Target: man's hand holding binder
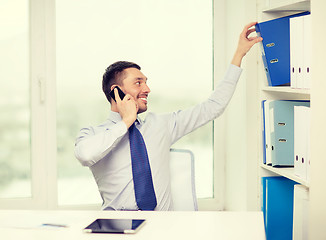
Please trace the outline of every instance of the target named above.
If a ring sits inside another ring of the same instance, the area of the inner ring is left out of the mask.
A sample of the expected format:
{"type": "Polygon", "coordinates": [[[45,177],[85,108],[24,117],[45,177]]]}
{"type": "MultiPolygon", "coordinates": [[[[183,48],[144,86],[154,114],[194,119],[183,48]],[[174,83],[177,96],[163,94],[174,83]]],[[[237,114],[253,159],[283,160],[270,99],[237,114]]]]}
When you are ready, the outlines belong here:
{"type": "Polygon", "coordinates": [[[250,34],[256,31],[255,28],[252,28],[258,23],[256,22],[251,22],[245,26],[239,37],[238,46],[231,63],[234,65],[238,66],[240,67],[242,59],[251,48],[251,47],[257,43],[262,41],[262,38],[257,36],[255,37],[249,37],[250,34]]]}

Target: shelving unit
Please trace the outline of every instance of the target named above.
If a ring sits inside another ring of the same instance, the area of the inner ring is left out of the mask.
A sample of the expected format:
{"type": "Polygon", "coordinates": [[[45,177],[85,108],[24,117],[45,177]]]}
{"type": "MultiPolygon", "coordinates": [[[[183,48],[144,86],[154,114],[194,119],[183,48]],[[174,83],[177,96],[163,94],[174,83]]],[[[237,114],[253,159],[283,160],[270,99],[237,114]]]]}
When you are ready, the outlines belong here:
{"type": "Polygon", "coordinates": [[[310,96],[310,89],[295,89],[288,87],[265,87],[261,90],[267,92],[275,92],[291,94],[299,94],[303,95],[310,96]]]}
{"type": "Polygon", "coordinates": [[[309,183],[307,181],[303,180],[295,175],[294,173],[294,169],[293,167],[277,168],[263,164],[261,164],[260,167],[268,171],[269,171],[269,175],[271,173],[275,173],[276,175],[283,176],[287,178],[297,182],[307,187],[309,187],[309,183]]]}
{"type": "MultiPolygon", "coordinates": [[[[261,59],[260,58],[259,65],[260,65],[259,70],[259,79],[258,77],[260,91],[259,96],[259,101],[270,99],[273,100],[310,100],[310,89],[294,89],[288,86],[270,87],[267,85],[267,81],[261,59]]],[[[283,16],[295,14],[296,13],[310,10],[310,1],[306,0],[289,0],[269,7],[271,8],[265,8],[259,12],[260,19],[259,20],[260,22],[269,20],[274,18],[278,18],[283,16]]],[[[295,181],[309,188],[309,183],[301,179],[294,174],[294,168],[277,168],[270,166],[265,165],[261,163],[263,156],[262,149],[261,147],[259,167],[260,168],[259,175],[259,180],[261,177],[277,175],[285,177],[295,181]]],[[[260,141],[262,144],[262,137],[260,137],[260,141]]],[[[262,122],[262,119],[259,120],[262,122]]]]}
{"type": "Polygon", "coordinates": [[[269,8],[264,8],[262,12],[270,12],[289,11],[310,11],[310,0],[286,0],[288,1],[283,1],[281,2],[268,7],[269,8]]]}
{"type": "Polygon", "coordinates": [[[309,188],[309,217],[305,220],[309,220],[308,230],[309,234],[309,239],[326,239],[325,223],[326,221],[326,206],[325,202],[326,196],[326,172],[325,174],[326,165],[325,150],[326,142],[325,138],[326,134],[326,87],[325,64],[326,49],[325,46],[326,32],[322,30],[326,21],[326,1],[322,0],[312,0],[308,1],[298,0],[282,0],[282,4],[266,7],[268,0],[256,0],[255,3],[250,5],[248,12],[248,16],[252,16],[251,8],[256,7],[257,21],[260,22],[269,20],[296,13],[298,11],[311,11],[312,19],[312,81],[310,90],[292,89],[288,87],[268,87],[260,52],[258,58],[254,55],[250,60],[250,64],[247,65],[249,79],[255,79],[255,81],[247,81],[248,86],[246,90],[247,98],[246,97],[248,113],[247,122],[248,159],[248,187],[248,209],[256,210],[260,210],[261,198],[261,177],[266,176],[283,176],[298,182],[309,188]],[[264,99],[302,99],[311,101],[311,122],[310,126],[311,138],[311,158],[310,179],[309,183],[296,178],[291,168],[278,169],[263,165],[262,129],[261,102],[264,99]]]}
{"type": "MultiPolygon", "coordinates": [[[[259,104],[256,105],[260,107],[261,100],[311,100],[311,89],[294,89],[288,86],[276,87],[269,87],[267,83],[267,79],[264,71],[264,67],[260,56],[258,66],[258,76],[259,96],[258,98],[259,104]]],[[[284,0],[274,5],[267,8],[263,5],[263,0],[257,0],[258,6],[262,7],[258,11],[258,21],[261,22],[306,11],[310,11],[311,9],[309,0],[284,0]]],[[[259,147],[258,172],[258,206],[260,206],[262,196],[261,195],[260,183],[262,177],[273,176],[281,176],[294,181],[310,189],[311,185],[308,181],[302,179],[294,174],[294,167],[273,167],[262,163],[263,159],[263,151],[262,140],[263,136],[258,136],[260,148],[259,147]]],[[[258,118],[260,122],[256,124],[261,125],[262,121],[261,113],[258,118]]],[[[262,112],[260,108],[258,112],[262,112]]]]}

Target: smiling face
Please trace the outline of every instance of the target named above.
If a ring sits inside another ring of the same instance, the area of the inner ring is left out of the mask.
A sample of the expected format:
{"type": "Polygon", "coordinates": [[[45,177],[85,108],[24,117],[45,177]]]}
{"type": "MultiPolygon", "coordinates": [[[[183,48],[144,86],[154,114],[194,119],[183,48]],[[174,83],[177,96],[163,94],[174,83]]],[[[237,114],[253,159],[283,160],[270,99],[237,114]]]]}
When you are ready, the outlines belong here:
{"type": "Polygon", "coordinates": [[[147,108],[147,99],[149,92],[150,94],[150,89],[147,85],[147,79],[145,75],[139,70],[135,68],[128,68],[123,71],[124,75],[124,77],[122,81],[122,85],[121,87],[122,91],[129,94],[134,98],[138,105],[138,113],[146,112],[147,108]]]}

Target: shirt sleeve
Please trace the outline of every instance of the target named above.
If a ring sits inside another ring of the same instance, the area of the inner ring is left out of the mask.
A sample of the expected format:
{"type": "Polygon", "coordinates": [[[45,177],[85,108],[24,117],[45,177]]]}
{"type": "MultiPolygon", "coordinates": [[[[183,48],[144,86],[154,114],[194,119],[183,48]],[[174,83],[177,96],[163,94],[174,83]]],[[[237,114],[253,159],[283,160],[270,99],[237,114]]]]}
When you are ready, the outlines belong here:
{"type": "Polygon", "coordinates": [[[110,127],[105,129],[101,128],[98,130],[97,128],[91,127],[81,129],[79,135],[76,140],[75,145],[75,156],[80,162],[83,166],[91,166],[97,162],[105,156],[119,143],[122,138],[127,132],[127,127],[123,121],[114,124],[110,127]]]}
{"type": "Polygon", "coordinates": [[[242,69],[236,66],[231,64],[228,69],[223,79],[219,83],[215,90],[207,100],[191,108],[185,110],[179,111],[172,113],[170,124],[171,135],[172,139],[171,140],[172,144],[176,142],[180,138],[185,135],[204,125],[210,121],[213,120],[221,115],[230,101],[236,88],[237,83],[241,75],[242,69]]]}

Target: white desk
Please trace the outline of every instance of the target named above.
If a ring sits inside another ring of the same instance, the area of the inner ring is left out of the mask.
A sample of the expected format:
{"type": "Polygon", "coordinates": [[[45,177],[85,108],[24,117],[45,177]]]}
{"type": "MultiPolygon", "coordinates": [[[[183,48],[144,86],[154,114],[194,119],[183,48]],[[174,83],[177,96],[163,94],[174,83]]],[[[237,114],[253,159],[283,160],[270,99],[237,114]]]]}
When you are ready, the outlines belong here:
{"type": "Polygon", "coordinates": [[[144,240],[149,239],[153,240],[162,239],[168,240],[179,239],[197,239],[208,240],[212,239],[243,240],[265,240],[265,235],[263,221],[263,216],[261,212],[139,212],[131,212],[124,211],[120,212],[104,211],[42,211],[0,210],[0,238],[6,240],[63,240],[67,239],[72,240],[76,239],[80,240],[87,239],[97,240],[106,239],[139,239],[144,240]],[[147,223],[135,234],[126,235],[116,234],[97,234],[83,233],[82,229],[97,218],[143,218],[147,219],[147,223]],[[54,228],[50,229],[36,227],[43,223],[67,224],[68,228],[54,228]]]}

